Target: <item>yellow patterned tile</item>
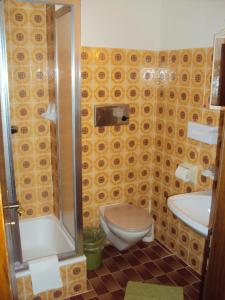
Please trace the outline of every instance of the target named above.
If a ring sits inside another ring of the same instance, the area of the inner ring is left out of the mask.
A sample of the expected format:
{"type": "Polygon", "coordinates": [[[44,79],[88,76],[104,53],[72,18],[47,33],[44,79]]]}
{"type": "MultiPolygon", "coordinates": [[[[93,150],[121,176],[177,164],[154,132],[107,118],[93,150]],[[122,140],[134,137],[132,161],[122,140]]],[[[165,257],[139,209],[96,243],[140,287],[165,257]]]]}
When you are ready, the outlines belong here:
{"type": "Polygon", "coordinates": [[[179,51],[173,50],[174,51],[169,51],[168,56],[168,62],[169,66],[173,67],[178,65],[179,63],[179,51]]]}
{"type": "Polygon", "coordinates": [[[123,49],[112,49],[111,52],[111,61],[113,65],[120,65],[124,64],[126,56],[126,51],[123,49]]]}
{"type": "Polygon", "coordinates": [[[183,67],[190,67],[192,63],[192,50],[190,49],[186,49],[181,51],[180,52],[180,63],[182,66],[183,67]]]}
{"type": "Polygon", "coordinates": [[[49,292],[48,293],[48,300],[56,300],[54,299],[62,300],[66,298],[67,296],[67,291],[66,287],[63,287],[63,288],[52,290],[49,292]]]}
{"type": "Polygon", "coordinates": [[[90,65],[92,63],[93,59],[93,52],[92,48],[88,47],[82,47],[81,50],[81,64],[83,65],[87,65],[85,64],[90,65]]]}
{"type": "Polygon", "coordinates": [[[159,59],[158,57],[159,63],[159,67],[163,67],[168,65],[168,52],[166,51],[159,51],[159,59]]]}
{"type": "Polygon", "coordinates": [[[191,74],[190,70],[186,69],[180,69],[179,74],[179,85],[182,86],[190,86],[191,80],[191,74]]]}
{"type": "Polygon", "coordinates": [[[201,88],[204,87],[206,78],[205,71],[201,69],[194,69],[192,72],[192,76],[191,83],[192,81],[192,86],[195,87],[201,88]]]}
{"type": "Polygon", "coordinates": [[[142,64],[146,67],[152,67],[157,65],[157,56],[156,52],[152,51],[143,51],[142,56],[142,64]]]}
{"type": "Polygon", "coordinates": [[[129,68],[127,72],[127,79],[129,83],[133,84],[137,84],[139,81],[140,77],[140,73],[138,69],[136,68],[129,68]]]}
{"type": "Polygon", "coordinates": [[[136,50],[129,50],[131,51],[127,51],[127,61],[128,65],[134,66],[138,66],[140,63],[141,59],[140,52],[136,50]]]}
{"type": "Polygon", "coordinates": [[[96,67],[98,68],[94,69],[94,78],[96,82],[100,84],[104,84],[108,82],[109,78],[109,73],[107,68],[103,67],[96,67]]]}
{"type": "Polygon", "coordinates": [[[96,65],[97,64],[102,64],[100,65],[107,64],[109,60],[109,53],[108,49],[102,48],[96,48],[94,52],[94,57],[96,65]]]}
{"type": "Polygon", "coordinates": [[[73,264],[68,266],[67,271],[68,281],[78,280],[86,276],[86,264],[82,262],[83,263],[79,263],[73,264]]]}
{"type": "Polygon", "coordinates": [[[198,49],[195,49],[193,52],[193,66],[198,68],[201,67],[201,68],[205,66],[206,62],[206,60],[207,50],[202,48],[198,49]]]}

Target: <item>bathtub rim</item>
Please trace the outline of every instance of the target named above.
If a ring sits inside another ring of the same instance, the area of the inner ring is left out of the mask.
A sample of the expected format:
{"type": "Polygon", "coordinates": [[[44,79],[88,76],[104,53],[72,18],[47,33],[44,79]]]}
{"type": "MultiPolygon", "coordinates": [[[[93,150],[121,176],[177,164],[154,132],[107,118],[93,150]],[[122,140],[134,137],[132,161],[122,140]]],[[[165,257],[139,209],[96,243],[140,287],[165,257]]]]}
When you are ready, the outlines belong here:
{"type": "MultiPolygon", "coordinates": [[[[84,255],[80,256],[72,257],[65,259],[63,259],[59,260],[59,267],[62,267],[68,265],[77,263],[86,262],[86,256],[84,255]]],[[[30,271],[28,267],[28,264],[26,263],[28,268],[20,270],[16,270],[16,279],[23,277],[29,276],[30,275],[30,271]]]]}
{"type": "MultiPolygon", "coordinates": [[[[60,263],[66,260],[68,260],[78,258],[84,256],[83,252],[82,254],[76,252],[76,248],[75,241],[67,231],[62,222],[53,214],[49,214],[49,215],[35,217],[33,218],[22,219],[18,222],[24,223],[42,219],[49,219],[52,221],[56,222],[59,227],[59,228],[66,236],[70,243],[74,245],[74,250],[58,254],[57,255],[59,262],[60,263]]],[[[25,262],[18,264],[14,264],[15,272],[24,272],[28,270],[29,271],[28,263],[26,262],[25,262]]],[[[37,258],[38,259],[47,256],[44,256],[37,258]]]]}

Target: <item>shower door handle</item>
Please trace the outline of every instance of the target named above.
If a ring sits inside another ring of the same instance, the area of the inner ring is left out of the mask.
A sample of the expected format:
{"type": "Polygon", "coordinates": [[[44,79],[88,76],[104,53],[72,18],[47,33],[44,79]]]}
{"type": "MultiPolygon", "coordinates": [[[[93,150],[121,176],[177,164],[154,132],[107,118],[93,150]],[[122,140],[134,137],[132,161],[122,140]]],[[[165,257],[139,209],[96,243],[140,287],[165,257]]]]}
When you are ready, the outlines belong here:
{"type": "Polygon", "coordinates": [[[13,125],[12,127],[11,125],[11,134],[19,133],[18,132],[18,127],[13,125]]]}
{"type": "Polygon", "coordinates": [[[19,216],[23,215],[21,214],[25,212],[20,203],[14,203],[16,204],[6,205],[2,207],[5,209],[16,209],[19,216]]]}
{"type": "Polygon", "coordinates": [[[6,209],[13,209],[14,208],[19,209],[20,208],[20,204],[18,203],[10,205],[4,205],[3,208],[6,209]]]}

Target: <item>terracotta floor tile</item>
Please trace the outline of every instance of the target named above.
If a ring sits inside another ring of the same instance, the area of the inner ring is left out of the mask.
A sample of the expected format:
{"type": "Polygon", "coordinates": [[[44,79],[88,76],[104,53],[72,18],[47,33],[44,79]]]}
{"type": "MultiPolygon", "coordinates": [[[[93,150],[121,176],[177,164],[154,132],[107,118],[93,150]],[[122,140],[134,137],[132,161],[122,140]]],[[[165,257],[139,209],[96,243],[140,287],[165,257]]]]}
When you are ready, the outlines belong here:
{"type": "Polygon", "coordinates": [[[160,269],[158,267],[155,263],[151,262],[147,263],[144,264],[148,271],[155,277],[157,277],[164,274],[164,272],[160,269]]]}
{"type": "Polygon", "coordinates": [[[110,258],[110,255],[107,254],[105,250],[103,250],[102,255],[102,259],[105,259],[110,258]]]}
{"type": "Polygon", "coordinates": [[[116,248],[111,245],[107,245],[104,249],[104,252],[108,254],[110,258],[111,257],[116,256],[116,255],[120,255],[120,253],[116,248]]]}
{"type": "Polygon", "coordinates": [[[88,279],[87,282],[87,291],[89,291],[93,290],[93,288],[90,283],[88,279]]]}
{"type": "Polygon", "coordinates": [[[137,244],[133,246],[129,249],[128,248],[129,252],[132,252],[140,249],[137,244]]]}
{"type": "Polygon", "coordinates": [[[134,281],[142,281],[142,279],[138,273],[136,272],[135,271],[133,268],[131,268],[123,270],[123,272],[127,277],[129,280],[134,281]]]}
{"type": "Polygon", "coordinates": [[[111,273],[115,272],[119,270],[119,267],[117,266],[112,258],[107,258],[109,259],[105,259],[103,262],[104,265],[108,268],[111,273]]]}
{"type": "Polygon", "coordinates": [[[108,294],[105,294],[101,296],[98,297],[99,300],[114,300],[115,299],[111,293],[106,293],[108,294]]]}
{"type": "Polygon", "coordinates": [[[135,250],[133,253],[134,256],[142,263],[148,262],[149,260],[149,258],[143,251],[139,250],[135,250]]]}
{"type": "Polygon", "coordinates": [[[158,277],[157,276],[157,280],[161,283],[159,284],[168,285],[174,286],[176,284],[166,275],[162,275],[158,277]]]}
{"type": "Polygon", "coordinates": [[[191,268],[192,267],[187,266],[186,269],[189,271],[196,277],[200,280],[202,280],[202,279],[201,275],[196,272],[196,271],[191,268]]]}
{"type": "Polygon", "coordinates": [[[161,244],[157,241],[155,240],[149,243],[146,243],[148,247],[152,247],[158,245],[159,245],[161,244]]]}
{"type": "Polygon", "coordinates": [[[177,286],[179,286],[183,287],[187,285],[188,285],[188,283],[179,273],[175,271],[176,272],[169,273],[168,276],[173,281],[175,282],[177,286]]]}
{"type": "Polygon", "coordinates": [[[97,295],[101,295],[109,292],[101,278],[97,277],[99,278],[96,278],[90,279],[90,282],[95,291],[97,295]]]}
{"type": "Polygon", "coordinates": [[[112,292],[112,294],[114,298],[112,299],[119,300],[124,300],[125,292],[124,290],[120,289],[120,290],[112,292]]]}
{"type": "Polygon", "coordinates": [[[150,259],[151,260],[155,260],[160,258],[160,256],[154,251],[149,247],[150,248],[145,248],[143,251],[145,255],[147,255],[150,259]]]}
{"type": "Polygon", "coordinates": [[[143,280],[151,280],[149,279],[153,278],[152,274],[150,273],[144,265],[140,265],[138,266],[137,266],[134,268],[137,274],[138,273],[140,275],[143,280]]]}
{"type": "Polygon", "coordinates": [[[159,282],[158,278],[154,277],[152,279],[148,280],[145,281],[145,283],[159,284],[160,284],[160,280],[159,282]]]}
{"type": "Polygon", "coordinates": [[[103,265],[101,266],[99,266],[101,267],[97,269],[96,268],[95,273],[99,276],[105,275],[110,273],[109,269],[104,265],[103,265]]]}
{"type": "Polygon", "coordinates": [[[119,268],[120,269],[128,268],[130,266],[128,262],[124,257],[123,255],[120,255],[113,257],[113,260],[119,268]]]}
{"type": "Polygon", "coordinates": [[[149,246],[148,244],[141,241],[137,244],[137,246],[138,248],[143,249],[149,246]]]}
{"type": "Polygon", "coordinates": [[[85,299],[81,296],[83,295],[77,295],[79,296],[74,296],[68,299],[69,300],[81,300],[85,299]]]}
{"type": "Polygon", "coordinates": [[[107,245],[103,252],[103,265],[98,269],[94,271],[88,271],[88,291],[81,295],[75,296],[66,300],[123,300],[126,287],[129,280],[134,281],[167,285],[181,286],[184,287],[184,300],[199,300],[199,297],[201,289],[201,276],[184,263],[182,260],[168,250],[161,244],[156,241],[148,244],[141,241],[136,245],[130,249],[122,252],[120,252],[111,245],[107,245]]]}
{"type": "Polygon", "coordinates": [[[151,249],[157,253],[157,256],[158,254],[161,258],[163,257],[167,257],[165,256],[171,255],[170,252],[169,252],[159,245],[154,245],[156,246],[152,246],[151,249]]]}
{"type": "Polygon", "coordinates": [[[158,260],[154,262],[164,273],[168,273],[173,271],[173,269],[170,265],[166,263],[164,259],[159,259],[161,260],[158,260]]]}
{"type": "Polygon", "coordinates": [[[129,253],[128,253],[124,255],[124,257],[129,263],[131,267],[132,265],[132,267],[140,264],[141,263],[133,254],[129,253]]]}
{"type": "Polygon", "coordinates": [[[191,285],[198,291],[201,291],[203,286],[203,285],[201,281],[199,281],[191,285]]]}
{"type": "Polygon", "coordinates": [[[168,253],[173,254],[167,247],[160,242],[158,241],[154,241],[155,243],[155,245],[159,245],[160,246],[168,252],[168,253]]]}
{"type": "Polygon", "coordinates": [[[185,268],[181,269],[176,272],[178,273],[189,283],[187,284],[192,284],[199,281],[199,279],[193,275],[190,271],[185,268]]]}
{"type": "Polygon", "coordinates": [[[192,300],[200,300],[200,293],[197,292],[196,289],[195,289],[191,286],[187,286],[185,287],[184,288],[184,293],[189,296],[192,300]]]}
{"type": "Polygon", "coordinates": [[[88,300],[92,298],[97,296],[95,291],[93,290],[87,292],[83,294],[82,293],[83,300],[88,300]]]}
{"type": "MultiPolygon", "coordinates": [[[[188,267],[186,263],[183,261],[182,260],[182,259],[175,255],[175,258],[177,261],[178,262],[184,266],[184,267],[188,267]]],[[[193,271],[195,272],[194,269],[193,271]]]]}
{"type": "Polygon", "coordinates": [[[114,278],[119,284],[122,288],[125,288],[129,279],[128,278],[124,272],[123,271],[119,271],[117,272],[116,272],[112,274],[114,278]]]}
{"type": "Polygon", "coordinates": [[[164,261],[168,264],[175,270],[177,270],[185,267],[186,265],[186,264],[182,262],[174,255],[170,256],[166,257],[165,256],[164,261]]]}
{"type": "Polygon", "coordinates": [[[98,276],[96,272],[94,271],[89,271],[88,269],[87,273],[87,277],[88,279],[95,278],[98,276]]]}
{"type": "Polygon", "coordinates": [[[186,294],[184,294],[184,300],[194,300],[191,298],[186,294]]]}
{"type": "Polygon", "coordinates": [[[113,292],[112,291],[120,289],[120,286],[118,282],[116,281],[115,280],[111,274],[106,275],[102,276],[101,277],[101,278],[109,292],[113,292]]]}

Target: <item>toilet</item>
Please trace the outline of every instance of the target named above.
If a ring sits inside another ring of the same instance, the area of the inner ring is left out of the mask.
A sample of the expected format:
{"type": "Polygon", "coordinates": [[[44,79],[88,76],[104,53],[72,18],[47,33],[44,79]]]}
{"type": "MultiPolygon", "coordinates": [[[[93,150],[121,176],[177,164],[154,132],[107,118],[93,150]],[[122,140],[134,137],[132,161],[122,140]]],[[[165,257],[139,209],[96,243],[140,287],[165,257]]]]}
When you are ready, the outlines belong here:
{"type": "Polygon", "coordinates": [[[153,241],[154,237],[154,225],[153,219],[148,212],[143,209],[133,205],[127,204],[113,204],[113,205],[100,206],[100,221],[102,228],[106,234],[108,240],[120,251],[128,249],[142,239],[147,242],[153,241]]]}

